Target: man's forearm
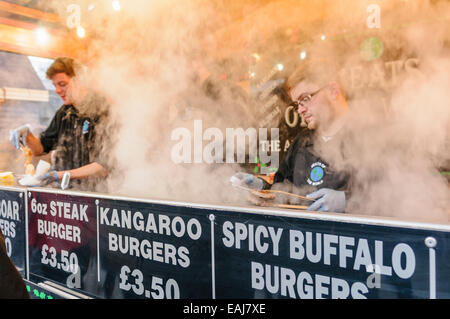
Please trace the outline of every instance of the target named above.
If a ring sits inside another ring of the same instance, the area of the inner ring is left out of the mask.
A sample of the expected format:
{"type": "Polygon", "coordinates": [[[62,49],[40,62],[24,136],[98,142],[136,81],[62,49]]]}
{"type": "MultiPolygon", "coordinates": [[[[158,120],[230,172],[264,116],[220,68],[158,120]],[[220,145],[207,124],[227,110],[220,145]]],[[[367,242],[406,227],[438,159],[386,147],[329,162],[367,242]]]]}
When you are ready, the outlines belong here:
{"type": "Polygon", "coordinates": [[[58,172],[58,176],[59,180],[62,180],[62,178],[65,172],[69,172],[70,173],[70,177],[72,180],[79,179],[85,179],[91,177],[106,177],[109,173],[103,166],[95,162],[94,162],[87,165],[74,169],[66,171],[60,171],[58,172]]]}

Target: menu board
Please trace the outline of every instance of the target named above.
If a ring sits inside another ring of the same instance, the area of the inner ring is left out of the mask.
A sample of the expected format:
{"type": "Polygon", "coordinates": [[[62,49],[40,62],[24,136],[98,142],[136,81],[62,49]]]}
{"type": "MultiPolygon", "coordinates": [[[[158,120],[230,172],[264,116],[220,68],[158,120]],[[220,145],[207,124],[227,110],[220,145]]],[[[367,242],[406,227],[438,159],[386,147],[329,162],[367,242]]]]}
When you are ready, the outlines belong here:
{"type": "Polygon", "coordinates": [[[38,191],[28,191],[28,223],[29,267],[30,273],[65,285],[69,288],[91,291],[96,288],[91,284],[96,277],[96,271],[92,271],[97,255],[96,239],[97,235],[97,217],[93,198],[38,191]]]}
{"type": "Polygon", "coordinates": [[[22,275],[25,275],[26,249],[26,242],[25,238],[26,234],[25,225],[26,225],[25,202],[25,192],[23,191],[6,190],[0,189],[0,228],[5,240],[6,251],[8,256],[22,275]]]}
{"type": "Polygon", "coordinates": [[[186,207],[155,204],[139,202],[99,199],[96,202],[99,224],[99,263],[101,267],[99,279],[100,283],[109,282],[110,291],[105,291],[105,297],[124,298],[168,299],[207,298],[212,298],[211,281],[211,222],[204,211],[186,207]]]}
{"type": "Polygon", "coordinates": [[[37,190],[14,191],[1,189],[0,194],[0,227],[4,235],[8,254],[18,268],[35,282],[51,282],[79,295],[95,298],[144,299],[277,299],[289,298],[302,299],[343,298],[347,299],[450,298],[450,229],[445,225],[440,225],[377,221],[334,214],[295,213],[291,211],[214,206],[123,198],[37,190]]]}
{"type": "Polygon", "coordinates": [[[450,288],[449,274],[450,259],[448,245],[450,238],[450,232],[444,232],[343,222],[268,215],[236,213],[217,215],[217,232],[215,244],[216,256],[216,273],[221,274],[217,279],[217,298],[260,298],[333,299],[450,298],[450,288]]]}

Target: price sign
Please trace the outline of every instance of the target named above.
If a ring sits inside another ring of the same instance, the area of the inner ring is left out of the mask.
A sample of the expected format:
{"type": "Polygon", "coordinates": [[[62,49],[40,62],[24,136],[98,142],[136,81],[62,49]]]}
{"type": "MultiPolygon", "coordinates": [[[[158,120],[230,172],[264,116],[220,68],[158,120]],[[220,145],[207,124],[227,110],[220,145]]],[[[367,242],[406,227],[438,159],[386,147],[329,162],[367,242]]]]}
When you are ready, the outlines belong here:
{"type": "Polygon", "coordinates": [[[128,291],[132,290],[137,296],[145,296],[146,298],[159,299],[180,299],[180,289],[178,284],[175,280],[171,278],[166,281],[160,277],[152,276],[145,278],[142,272],[138,269],[131,270],[128,266],[122,266],[120,274],[120,279],[119,288],[124,291],[128,291]],[[144,278],[145,280],[145,286],[144,283],[144,278]]]}
{"type": "Polygon", "coordinates": [[[48,265],[54,268],[61,269],[66,272],[77,274],[79,270],[79,264],[77,255],[73,252],[70,253],[70,259],[69,256],[69,251],[61,249],[60,253],[59,255],[54,247],[50,247],[49,248],[47,244],[43,244],[41,251],[42,256],[41,260],[41,264],[48,265]]]}
{"type": "Polygon", "coordinates": [[[97,259],[96,231],[97,223],[94,199],[89,197],[74,196],[46,191],[28,191],[29,238],[30,273],[53,280],[70,288],[80,289],[92,293],[96,291],[90,283],[96,281],[97,268],[91,266],[97,259]]]}
{"type": "Polygon", "coordinates": [[[100,284],[114,287],[111,291],[104,290],[103,297],[163,299],[194,298],[211,298],[212,294],[211,245],[211,223],[205,211],[190,208],[139,202],[99,199],[96,203],[98,212],[100,259],[99,264],[102,270],[100,274],[100,284]]]}

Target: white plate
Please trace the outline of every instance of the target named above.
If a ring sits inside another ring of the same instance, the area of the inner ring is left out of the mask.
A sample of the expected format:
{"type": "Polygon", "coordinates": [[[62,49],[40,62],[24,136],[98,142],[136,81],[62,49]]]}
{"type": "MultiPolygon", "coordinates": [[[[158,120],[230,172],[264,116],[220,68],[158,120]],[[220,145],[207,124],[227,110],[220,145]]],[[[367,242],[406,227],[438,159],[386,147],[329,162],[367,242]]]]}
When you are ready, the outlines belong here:
{"type": "Polygon", "coordinates": [[[19,184],[23,186],[37,186],[41,183],[40,182],[35,176],[28,175],[25,175],[22,179],[19,180],[19,184]]]}

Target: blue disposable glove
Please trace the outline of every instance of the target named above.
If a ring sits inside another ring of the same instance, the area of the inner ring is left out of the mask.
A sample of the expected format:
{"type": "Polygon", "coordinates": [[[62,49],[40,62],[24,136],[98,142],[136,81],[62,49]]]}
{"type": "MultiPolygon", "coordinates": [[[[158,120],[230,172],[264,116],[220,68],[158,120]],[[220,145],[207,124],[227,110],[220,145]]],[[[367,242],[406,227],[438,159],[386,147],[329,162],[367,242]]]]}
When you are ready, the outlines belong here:
{"type": "Polygon", "coordinates": [[[44,186],[49,184],[53,182],[57,182],[59,181],[58,172],[54,170],[53,170],[46,173],[36,177],[36,180],[38,180],[40,184],[38,185],[40,186],[44,186]]]}
{"type": "Polygon", "coordinates": [[[326,188],[324,188],[317,191],[307,195],[308,198],[316,200],[315,202],[307,208],[308,210],[315,211],[332,212],[343,213],[345,209],[346,204],[345,191],[338,191],[326,188]]]}
{"type": "Polygon", "coordinates": [[[20,145],[26,146],[26,139],[30,132],[30,127],[27,123],[27,125],[23,125],[15,129],[10,131],[10,135],[9,140],[12,145],[18,149],[22,146],[20,145]]]}
{"type": "Polygon", "coordinates": [[[239,172],[235,174],[230,178],[230,181],[234,187],[240,186],[249,188],[257,190],[262,190],[264,185],[264,182],[259,178],[251,174],[244,173],[240,172],[239,172]]]}

